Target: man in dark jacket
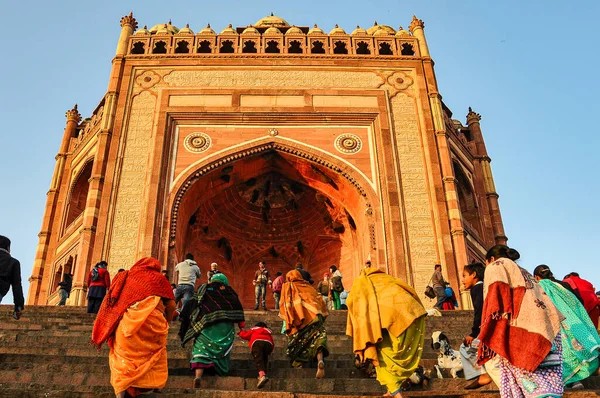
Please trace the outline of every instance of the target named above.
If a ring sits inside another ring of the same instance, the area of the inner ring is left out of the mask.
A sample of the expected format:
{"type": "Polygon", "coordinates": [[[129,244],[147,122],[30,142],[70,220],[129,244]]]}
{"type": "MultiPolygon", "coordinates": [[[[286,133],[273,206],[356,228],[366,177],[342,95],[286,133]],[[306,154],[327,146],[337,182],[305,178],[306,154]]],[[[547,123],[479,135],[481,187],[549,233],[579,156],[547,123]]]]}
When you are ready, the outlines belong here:
{"type": "Polygon", "coordinates": [[[72,275],[68,273],[65,273],[63,277],[63,281],[62,281],[57,285],[59,285],[59,289],[58,291],[60,299],[59,303],[56,305],[60,306],[64,306],[66,305],[66,301],[70,294],[72,287],[72,275]]]}
{"type": "Polygon", "coordinates": [[[89,273],[87,281],[88,291],[88,301],[87,312],[97,314],[106,293],[110,286],[110,275],[107,269],[108,263],[105,261],[99,261],[89,273]]]}
{"type": "Polygon", "coordinates": [[[314,282],[309,272],[303,269],[303,264],[299,262],[296,265],[296,270],[299,271],[305,281],[309,282],[312,285],[314,282]]]}
{"type": "Polygon", "coordinates": [[[0,304],[12,285],[12,287],[15,307],[14,316],[18,320],[24,308],[24,299],[21,278],[20,262],[10,255],[10,240],[6,237],[0,235],[0,304]]]}

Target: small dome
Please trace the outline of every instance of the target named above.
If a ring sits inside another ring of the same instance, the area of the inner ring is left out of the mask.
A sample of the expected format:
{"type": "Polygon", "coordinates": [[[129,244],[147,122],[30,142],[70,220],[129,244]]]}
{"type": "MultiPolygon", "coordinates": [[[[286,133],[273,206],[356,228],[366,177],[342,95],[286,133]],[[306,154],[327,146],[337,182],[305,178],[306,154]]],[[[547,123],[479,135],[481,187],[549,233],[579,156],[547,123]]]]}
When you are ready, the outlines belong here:
{"type": "Polygon", "coordinates": [[[260,35],[259,31],[251,25],[248,25],[244,31],[243,30],[242,35],[260,35]]]}
{"type": "Polygon", "coordinates": [[[385,32],[377,33],[378,37],[380,35],[389,35],[393,35],[397,32],[393,28],[387,25],[379,25],[376,20],[371,28],[367,29],[367,33],[370,35],[375,35],[375,33],[381,30],[385,30],[383,31],[385,32]]]}
{"type": "Polygon", "coordinates": [[[291,28],[287,30],[286,35],[302,35],[304,34],[301,29],[297,27],[294,25],[293,24],[291,28]]]}
{"type": "Polygon", "coordinates": [[[210,24],[206,24],[208,25],[199,32],[197,33],[200,35],[216,35],[216,32],[211,28],[210,24]]]}
{"type": "Polygon", "coordinates": [[[357,36],[363,36],[368,35],[368,32],[364,29],[357,25],[357,28],[350,34],[357,36]]]}
{"type": "Polygon", "coordinates": [[[140,29],[135,32],[135,35],[150,35],[150,31],[148,30],[146,25],[144,25],[144,27],[140,29]]]}
{"type": "Polygon", "coordinates": [[[254,27],[261,27],[265,28],[270,27],[290,27],[289,23],[282,18],[277,16],[274,16],[272,12],[270,15],[261,19],[254,24],[254,27]]]}
{"type": "Polygon", "coordinates": [[[313,28],[309,30],[308,35],[324,35],[325,33],[322,29],[317,26],[317,24],[315,24],[313,28]]]}
{"type": "Polygon", "coordinates": [[[282,34],[280,30],[277,28],[273,26],[271,27],[269,27],[264,33],[264,35],[280,35],[282,34]]]}
{"type": "Polygon", "coordinates": [[[192,35],[195,33],[189,28],[189,24],[186,24],[186,26],[180,30],[179,30],[178,34],[181,35],[192,35]]]}
{"type": "Polygon", "coordinates": [[[398,31],[397,32],[395,36],[400,37],[406,36],[410,36],[410,33],[408,31],[404,30],[402,26],[400,26],[398,31]]]}
{"type": "Polygon", "coordinates": [[[329,35],[346,35],[346,33],[344,29],[339,27],[337,24],[336,24],[334,29],[330,31],[329,35]]]}
{"type": "Polygon", "coordinates": [[[237,35],[237,32],[232,28],[232,24],[229,24],[227,28],[223,29],[220,34],[223,35],[237,35]]]}
{"type": "Polygon", "coordinates": [[[179,32],[179,30],[176,26],[172,25],[171,21],[169,20],[170,21],[166,24],[158,24],[154,26],[150,29],[150,33],[155,34],[162,34],[160,35],[169,34],[175,34],[179,32]]]}
{"type": "Polygon", "coordinates": [[[377,30],[374,31],[373,36],[393,36],[393,34],[386,30],[380,26],[379,26],[377,30]]]}

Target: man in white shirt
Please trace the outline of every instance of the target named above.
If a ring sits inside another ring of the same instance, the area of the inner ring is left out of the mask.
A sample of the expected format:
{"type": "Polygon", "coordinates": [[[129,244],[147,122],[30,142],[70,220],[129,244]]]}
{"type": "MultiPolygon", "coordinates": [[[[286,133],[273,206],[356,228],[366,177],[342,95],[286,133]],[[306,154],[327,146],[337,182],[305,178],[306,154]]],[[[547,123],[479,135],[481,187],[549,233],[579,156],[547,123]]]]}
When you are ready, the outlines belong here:
{"type": "Polygon", "coordinates": [[[196,280],[201,278],[200,270],[196,263],[192,254],[188,253],[185,260],[176,266],[177,278],[178,284],[175,293],[175,302],[178,303],[183,297],[183,307],[192,298],[195,292],[196,280]]]}

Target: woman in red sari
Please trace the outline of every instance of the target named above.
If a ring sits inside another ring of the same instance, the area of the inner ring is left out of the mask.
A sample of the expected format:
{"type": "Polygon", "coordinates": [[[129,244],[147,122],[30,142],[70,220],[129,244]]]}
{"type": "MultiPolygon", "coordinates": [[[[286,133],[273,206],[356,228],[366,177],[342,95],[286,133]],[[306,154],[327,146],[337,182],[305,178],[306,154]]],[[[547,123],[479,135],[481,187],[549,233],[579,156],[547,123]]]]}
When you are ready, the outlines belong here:
{"type": "Polygon", "coordinates": [[[111,373],[111,383],[118,398],[129,396],[134,397],[161,389],[166,385],[168,376],[167,355],[166,349],[169,325],[167,320],[172,318],[175,308],[173,291],[167,279],[162,275],[160,263],[155,258],[142,258],[130,270],[117,273],[102,303],[92,331],[92,344],[99,348],[106,341],[110,347],[109,362],[111,373]]]}

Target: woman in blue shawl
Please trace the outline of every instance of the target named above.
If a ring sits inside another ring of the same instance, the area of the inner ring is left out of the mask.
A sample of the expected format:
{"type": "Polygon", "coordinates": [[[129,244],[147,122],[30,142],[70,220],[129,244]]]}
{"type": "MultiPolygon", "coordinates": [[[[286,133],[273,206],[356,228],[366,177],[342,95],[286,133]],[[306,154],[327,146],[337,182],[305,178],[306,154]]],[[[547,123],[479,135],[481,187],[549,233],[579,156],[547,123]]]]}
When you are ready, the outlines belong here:
{"type": "Polygon", "coordinates": [[[584,388],[579,382],[594,374],[598,370],[600,351],[600,338],[585,309],[576,296],[556,281],[549,267],[545,265],[540,265],[534,269],[534,275],[544,291],[550,298],[557,308],[565,317],[561,324],[561,330],[563,351],[562,355],[563,361],[563,383],[574,388],[584,388]]]}
{"type": "Polygon", "coordinates": [[[212,275],[210,282],[201,286],[192,299],[188,301],[182,310],[180,317],[182,321],[179,335],[184,346],[190,340],[194,341],[192,352],[191,368],[195,373],[193,386],[198,389],[201,384],[201,378],[205,369],[214,369],[219,376],[228,374],[230,357],[235,335],[234,324],[238,323],[240,330],[245,326],[243,309],[236,292],[228,284],[228,280],[223,273],[212,275]]]}

